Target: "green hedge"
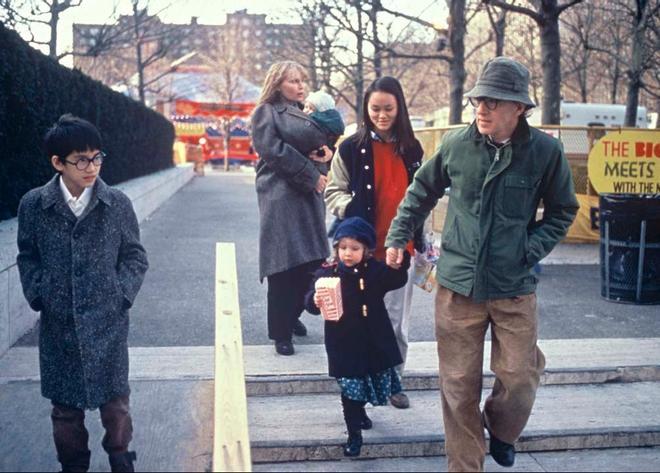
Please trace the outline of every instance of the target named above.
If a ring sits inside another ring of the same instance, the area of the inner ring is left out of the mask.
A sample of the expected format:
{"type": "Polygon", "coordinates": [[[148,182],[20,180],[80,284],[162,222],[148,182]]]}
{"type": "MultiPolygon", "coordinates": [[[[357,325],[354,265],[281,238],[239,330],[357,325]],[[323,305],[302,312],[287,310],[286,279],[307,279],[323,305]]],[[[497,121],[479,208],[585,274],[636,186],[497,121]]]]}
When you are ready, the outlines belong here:
{"type": "Polygon", "coordinates": [[[174,129],[171,123],[161,115],[137,102],[116,92],[76,70],[71,70],[58,64],[52,59],[33,49],[14,32],[0,24],[0,220],[15,216],[20,198],[30,189],[42,185],[52,177],[54,171],[43,149],[43,137],[48,128],[64,113],[71,113],[88,120],[99,128],[108,157],[101,170],[101,177],[111,185],[173,166],[172,153],[174,129]]]}

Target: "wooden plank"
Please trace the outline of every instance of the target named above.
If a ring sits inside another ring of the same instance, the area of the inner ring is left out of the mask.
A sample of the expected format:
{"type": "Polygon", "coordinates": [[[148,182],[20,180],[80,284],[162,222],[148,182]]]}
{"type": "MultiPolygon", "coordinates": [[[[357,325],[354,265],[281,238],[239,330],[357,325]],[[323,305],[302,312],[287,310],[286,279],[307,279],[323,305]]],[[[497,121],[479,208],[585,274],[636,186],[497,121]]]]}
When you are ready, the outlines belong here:
{"type": "Polygon", "coordinates": [[[243,358],[243,351],[235,254],[235,247],[233,243],[216,243],[216,263],[215,366],[214,427],[213,472],[251,471],[251,457],[247,418],[247,405],[243,358]]]}

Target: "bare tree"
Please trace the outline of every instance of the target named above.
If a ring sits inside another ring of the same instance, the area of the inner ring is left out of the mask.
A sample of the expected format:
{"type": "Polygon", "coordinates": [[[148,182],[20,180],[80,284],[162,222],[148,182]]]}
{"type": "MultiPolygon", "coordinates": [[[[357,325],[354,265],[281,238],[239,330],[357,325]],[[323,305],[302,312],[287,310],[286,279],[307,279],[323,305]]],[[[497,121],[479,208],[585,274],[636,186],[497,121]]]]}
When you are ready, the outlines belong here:
{"type": "MultiPolygon", "coordinates": [[[[219,40],[217,51],[213,58],[211,65],[214,72],[211,87],[217,94],[220,102],[226,105],[230,111],[231,105],[239,101],[245,93],[245,79],[243,75],[245,71],[244,64],[245,52],[243,47],[244,43],[236,40],[239,36],[238,28],[234,27],[223,32],[219,40]]],[[[221,117],[220,122],[223,137],[224,153],[224,171],[229,170],[229,155],[231,140],[231,127],[234,117],[229,114],[221,117]]]]}
{"type": "Polygon", "coordinates": [[[74,51],[77,65],[90,74],[97,68],[117,83],[122,83],[128,88],[136,87],[139,102],[146,103],[148,93],[154,92],[162,77],[173,70],[170,65],[178,45],[186,35],[185,29],[179,25],[163,24],[158,17],[162,10],[154,14],[148,14],[148,1],[143,6],[139,0],[132,0],[132,14],[119,17],[115,24],[98,26],[80,33],[84,38],[85,47],[74,51]]]}
{"type": "Polygon", "coordinates": [[[601,76],[593,73],[593,67],[592,60],[595,52],[589,48],[602,25],[598,20],[596,6],[591,3],[584,3],[573,8],[560,18],[566,34],[562,36],[563,44],[571,48],[571,54],[562,55],[561,60],[564,65],[562,69],[562,74],[566,79],[563,85],[578,92],[581,101],[585,103],[589,101],[589,95],[595,88],[601,76]]]}
{"type": "Polygon", "coordinates": [[[404,18],[434,30],[440,35],[444,35],[448,33],[450,50],[449,55],[442,52],[437,54],[423,55],[414,55],[402,53],[394,48],[389,47],[384,49],[391,55],[402,58],[437,59],[449,63],[450,75],[449,124],[461,123],[462,117],[464,86],[467,75],[465,67],[466,60],[473,54],[491,41],[491,36],[477,45],[470,51],[466,53],[465,48],[465,40],[467,25],[477,12],[477,4],[471,9],[466,8],[466,0],[446,0],[450,11],[448,32],[431,23],[420,18],[411,16],[399,11],[383,8],[381,10],[397,17],[404,18]]]}
{"type": "Polygon", "coordinates": [[[17,24],[19,23],[22,17],[18,13],[25,3],[26,0],[0,0],[0,23],[4,24],[7,28],[15,29],[17,24]]]}
{"type": "Polygon", "coordinates": [[[323,88],[329,90],[332,74],[332,46],[334,42],[333,36],[329,34],[329,25],[327,17],[324,11],[326,2],[322,0],[301,0],[291,9],[285,13],[286,17],[299,17],[302,23],[300,30],[301,37],[291,37],[284,48],[273,50],[273,57],[277,60],[296,60],[305,65],[309,74],[309,84],[312,90],[317,90],[323,88]]]}
{"type": "Polygon", "coordinates": [[[336,32],[342,32],[351,39],[343,42],[337,41],[334,46],[333,60],[334,64],[334,71],[342,77],[337,86],[332,87],[335,94],[343,99],[354,111],[358,118],[362,116],[362,98],[364,93],[365,75],[365,63],[367,59],[366,46],[368,34],[368,19],[367,2],[363,0],[334,0],[334,2],[324,2],[322,8],[323,13],[332,21],[336,32]],[[339,59],[348,52],[352,52],[353,56],[348,56],[348,60],[339,59]]]}
{"type": "Polygon", "coordinates": [[[383,9],[381,0],[371,0],[371,7],[368,13],[372,29],[372,41],[374,48],[373,66],[375,78],[379,78],[383,75],[382,66],[382,57],[383,53],[380,39],[378,19],[378,13],[382,11],[383,9]]]}
{"type": "Polygon", "coordinates": [[[625,126],[634,127],[637,123],[637,113],[640,90],[644,87],[643,78],[645,72],[655,66],[657,75],[658,63],[657,59],[658,49],[660,45],[658,34],[658,15],[660,8],[660,3],[647,0],[636,0],[634,9],[632,9],[632,52],[631,63],[627,73],[629,79],[626,102],[625,126]]]}
{"type": "Polygon", "coordinates": [[[499,57],[504,55],[507,10],[493,7],[492,5],[486,4],[485,6],[489,21],[494,34],[495,42],[495,56],[499,57]]]}
{"type": "Polygon", "coordinates": [[[628,80],[626,99],[626,113],[624,121],[625,126],[635,126],[637,122],[637,112],[639,104],[640,92],[644,91],[651,96],[656,98],[660,97],[660,90],[658,76],[658,69],[660,65],[660,36],[658,15],[660,14],[660,2],[656,0],[610,0],[601,8],[605,13],[608,23],[612,24],[610,37],[611,41],[590,43],[588,47],[605,55],[614,66],[612,99],[616,99],[618,90],[618,79],[622,75],[624,66],[628,80]],[[617,19],[624,19],[625,23],[618,23],[617,19]]]}
{"type": "Polygon", "coordinates": [[[72,52],[68,51],[58,54],[58,26],[61,14],[70,9],[80,6],[84,0],[1,0],[0,5],[2,13],[1,19],[6,22],[8,26],[16,28],[19,24],[24,28],[29,36],[26,41],[36,46],[47,46],[49,56],[58,61],[72,52]],[[48,30],[48,39],[39,39],[34,30],[37,26],[45,26],[48,30]]]}
{"type": "Polygon", "coordinates": [[[566,10],[574,5],[582,2],[582,0],[569,0],[565,3],[560,5],[558,0],[540,0],[532,2],[536,9],[516,5],[503,0],[483,0],[483,3],[499,7],[505,10],[525,15],[533,19],[538,26],[541,38],[541,50],[543,69],[543,91],[542,124],[560,124],[561,78],[561,68],[560,63],[561,53],[559,27],[559,16],[566,10]]]}
{"type": "Polygon", "coordinates": [[[629,55],[628,51],[630,47],[628,29],[624,18],[614,9],[609,5],[598,6],[599,12],[599,17],[602,18],[603,26],[597,39],[597,46],[590,42],[589,47],[598,53],[598,60],[601,65],[604,77],[607,77],[609,84],[609,99],[610,103],[614,104],[619,102],[620,89],[619,85],[624,75],[625,61],[625,57],[629,55]],[[608,45],[606,50],[597,50],[602,45],[608,45]]]}

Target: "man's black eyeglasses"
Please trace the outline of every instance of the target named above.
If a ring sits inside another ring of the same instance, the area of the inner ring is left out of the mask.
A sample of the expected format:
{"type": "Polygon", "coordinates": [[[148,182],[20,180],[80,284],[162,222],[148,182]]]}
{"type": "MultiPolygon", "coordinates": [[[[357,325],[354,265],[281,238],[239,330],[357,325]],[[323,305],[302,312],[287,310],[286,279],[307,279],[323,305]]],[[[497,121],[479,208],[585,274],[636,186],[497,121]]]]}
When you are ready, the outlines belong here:
{"type": "Polygon", "coordinates": [[[83,156],[79,156],[78,159],[72,162],[72,161],[65,160],[66,163],[76,166],[77,170],[83,171],[87,169],[92,162],[98,168],[102,163],[106,156],[104,152],[100,151],[90,158],[83,156]]]}
{"type": "Polygon", "coordinates": [[[501,101],[497,99],[485,97],[471,97],[468,99],[470,103],[474,108],[478,108],[481,103],[484,103],[487,109],[491,111],[496,109],[501,101]]]}

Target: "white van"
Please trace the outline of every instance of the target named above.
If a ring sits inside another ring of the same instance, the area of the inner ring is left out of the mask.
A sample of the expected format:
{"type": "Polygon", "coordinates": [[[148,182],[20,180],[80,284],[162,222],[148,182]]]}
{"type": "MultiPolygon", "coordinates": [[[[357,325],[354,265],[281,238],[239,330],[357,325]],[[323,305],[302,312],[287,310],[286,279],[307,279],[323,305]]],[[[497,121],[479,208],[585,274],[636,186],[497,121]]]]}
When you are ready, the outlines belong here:
{"type": "MultiPolygon", "coordinates": [[[[622,127],[624,123],[626,106],[614,104],[580,103],[570,102],[561,102],[560,123],[563,126],[595,126],[622,127]]],[[[646,108],[639,106],[637,116],[636,127],[641,128],[647,128],[650,124],[646,108]]],[[[529,120],[530,124],[537,126],[541,124],[541,108],[533,109],[533,113],[529,120]]]]}

